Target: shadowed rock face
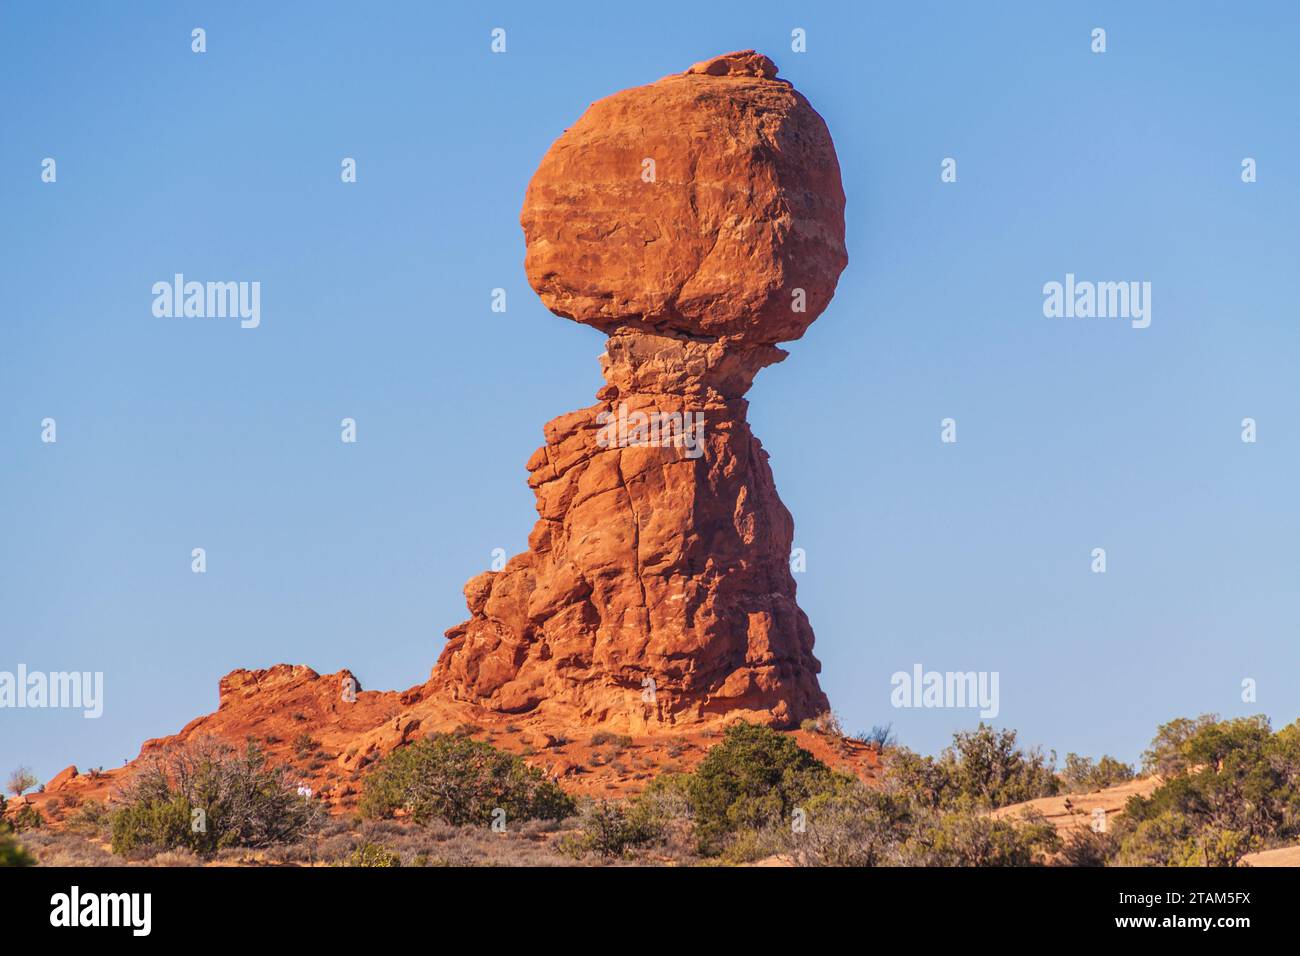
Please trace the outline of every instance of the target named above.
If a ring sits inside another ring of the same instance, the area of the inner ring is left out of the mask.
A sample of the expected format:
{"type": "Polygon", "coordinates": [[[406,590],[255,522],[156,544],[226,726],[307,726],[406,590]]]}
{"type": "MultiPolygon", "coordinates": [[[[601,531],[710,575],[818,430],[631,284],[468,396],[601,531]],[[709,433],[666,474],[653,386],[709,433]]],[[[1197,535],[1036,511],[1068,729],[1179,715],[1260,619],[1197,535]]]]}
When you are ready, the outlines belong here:
{"type": "Polygon", "coordinates": [[[823,120],[763,56],[748,50],[704,61],[686,72],[597,101],[549,150],[530,184],[522,212],[528,279],[548,309],[608,333],[599,403],[546,424],[546,444],[527,462],[540,516],[525,552],[465,585],[471,620],[451,629],[428,688],[502,712],[542,712],[577,722],[638,731],[739,716],[785,727],[825,709],[810,625],[797,604],[789,563],[794,523],[776,493],[766,454],[748,428],[744,395],[758,370],[786,357],[774,343],[798,338],[829,302],[847,259],[844,246],[844,197],[833,145],[823,120]]]}

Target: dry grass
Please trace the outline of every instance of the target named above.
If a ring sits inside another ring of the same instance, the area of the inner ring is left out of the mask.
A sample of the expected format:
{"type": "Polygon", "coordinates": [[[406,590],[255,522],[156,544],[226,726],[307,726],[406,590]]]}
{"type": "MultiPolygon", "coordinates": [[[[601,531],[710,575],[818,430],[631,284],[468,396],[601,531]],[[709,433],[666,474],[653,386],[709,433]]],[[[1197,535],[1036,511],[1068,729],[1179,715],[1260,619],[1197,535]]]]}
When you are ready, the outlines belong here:
{"type": "MultiPolygon", "coordinates": [[[[456,827],[439,823],[424,827],[397,820],[362,822],[352,818],[331,818],[316,836],[294,844],[258,850],[232,848],[220,851],[213,860],[207,862],[187,851],[167,851],[151,857],[127,860],[110,852],[106,838],[97,832],[33,831],[23,834],[22,842],[42,866],[106,867],[135,865],[150,866],[318,866],[341,865],[358,848],[368,843],[378,844],[400,857],[402,866],[574,866],[575,861],[558,850],[558,837],[572,829],[574,822],[527,821],[498,834],[487,827],[456,827]]],[[[601,861],[593,858],[582,862],[586,865],[617,865],[622,861],[601,861]]]]}
{"type": "Polygon", "coordinates": [[[65,831],[57,832],[45,829],[22,833],[20,840],[22,844],[37,861],[40,866],[96,867],[125,865],[125,861],[111,853],[106,840],[101,840],[97,834],[88,834],[65,831]]]}

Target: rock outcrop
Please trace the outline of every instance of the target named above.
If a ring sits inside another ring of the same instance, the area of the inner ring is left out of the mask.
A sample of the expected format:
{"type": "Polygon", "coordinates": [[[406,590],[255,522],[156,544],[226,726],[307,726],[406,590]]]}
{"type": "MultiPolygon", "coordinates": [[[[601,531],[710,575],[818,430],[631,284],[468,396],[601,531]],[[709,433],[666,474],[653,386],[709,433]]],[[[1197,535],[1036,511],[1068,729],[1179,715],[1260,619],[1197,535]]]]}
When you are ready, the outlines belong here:
{"type": "MultiPolygon", "coordinates": [[[[115,806],[143,764],[172,749],[215,739],[239,751],[253,742],[265,753],[271,766],[283,769],[289,782],[308,789],[332,813],[355,813],[365,776],[377,760],[412,740],[438,731],[467,734],[521,757],[575,794],[615,800],[639,792],[654,775],[692,769],[719,740],[717,729],[698,724],[684,725],[671,734],[655,733],[632,737],[596,732],[537,713],[520,716],[496,712],[430,692],[424,683],[402,692],[363,690],[348,670],[323,675],[303,665],[279,664],[264,670],[236,670],[220,680],[217,710],[191,721],[175,735],[145,741],[136,760],[114,769],[94,768],[80,774],[70,766],[50,780],[42,791],[9,799],[10,816],[26,805],[37,806],[51,829],[60,829],[72,816],[71,809],[91,799],[115,806]]],[[[871,782],[879,772],[880,754],[860,741],[801,730],[792,732],[799,745],[829,765],[871,782]]]]}
{"type": "Polygon", "coordinates": [[[597,404],[552,420],[527,467],[539,514],[527,551],[465,585],[470,620],[452,629],[426,690],[498,712],[543,714],[576,724],[645,732],[739,716],[785,727],[826,709],[809,621],[797,605],[789,561],[794,523],[776,493],[766,453],[748,428],[744,395],[759,370],[786,357],[776,343],[799,338],[828,304],[847,259],[844,244],[844,199],[834,147],[823,120],[765,56],[747,50],[704,61],[685,72],[598,101],[548,150],[528,189],[522,212],[528,280],[550,310],[608,334],[597,404]]]}

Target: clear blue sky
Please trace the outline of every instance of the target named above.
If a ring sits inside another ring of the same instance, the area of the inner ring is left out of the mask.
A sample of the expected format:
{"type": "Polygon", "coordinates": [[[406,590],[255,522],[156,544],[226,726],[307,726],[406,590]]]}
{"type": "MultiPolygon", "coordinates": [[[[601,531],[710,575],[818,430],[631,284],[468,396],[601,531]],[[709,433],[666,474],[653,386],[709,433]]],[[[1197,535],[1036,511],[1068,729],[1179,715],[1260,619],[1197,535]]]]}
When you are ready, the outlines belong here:
{"type": "Polygon", "coordinates": [[[1050,749],[1136,758],[1157,724],[1179,715],[1268,713],[1279,726],[1300,713],[1300,509],[1300,343],[1297,301],[1300,141],[1295,104],[1300,15],[1291,3],[744,3],[567,4],[7,3],[0,9],[0,219],[5,235],[0,333],[0,669],[104,671],[105,714],[0,710],[0,771],[26,762],[44,779],[66,764],[120,766],[141,744],[215,708],[222,673],[284,661],[355,670],[367,688],[404,688],[424,680],[450,626],[464,620],[463,581],[488,567],[493,547],[522,551],[536,515],[523,468],[548,419],[594,402],[601,335],[547,314],[525,283],[518,213],[526,184],[547,147],[595,99],[738,47],[764,50],[825,117],[838,148],[848,200],[849,265],[830,309],[753,388],[751,414],[808,557],[798,596],[816,631],[823,686],[850,731],[892,721],[902,743],[931,753],[978,719],[972,711],[891,709],[889,675],[912,666],[1001,673],[1001,724],[1050,749]],[[262,326],[152,317],[150,286],[175,274],[262,282],[262,326]],[[1042,284],[1065,276],[1153,283],[1152,326],[1043,317],[1042,284]],[[340,183],[341,157],[357,158],[359,183],[340,183]],[[358,444],[339,442],[342,417],[358,419],[358,444]],[[958,444],[940,444],[939,421],[957,419],[958,444]],[[489,30],[507,29],[507,54],[489,53],[489,30]],[[207,548],[208,573],[190,573],[191,548],[207,548]],[[958,159],[958,183],[940,184],[940,161],[958,159]],[[58,444],[40,443],[42,418],[58,420],[58,444]],[[1107,574],[1090,573],[1092,548],[1108,549],[1107,574]],[[1094,26],[1108,29],[1108,52],[1089,52],[1094,26]],[[192,27],[207,29],[208,53],[190,52],[192,27]],[[57,184],[40,182],[42,158],[57,159],[57,184]],[[508,289],[508,313],[488,309],[496,286],[508,289]],[[790,52],[792,28],[807,29],[808,52],[790,52]],[[1245,416],[1258,420],[1258,443],[1239,440],[1245,416]],[[1245,156],[1258,160],[1258,183],[1240,182],[1245,156]],[[1240,702],[1245,677],[1258,680],[1258,704],[1240,702]]]}

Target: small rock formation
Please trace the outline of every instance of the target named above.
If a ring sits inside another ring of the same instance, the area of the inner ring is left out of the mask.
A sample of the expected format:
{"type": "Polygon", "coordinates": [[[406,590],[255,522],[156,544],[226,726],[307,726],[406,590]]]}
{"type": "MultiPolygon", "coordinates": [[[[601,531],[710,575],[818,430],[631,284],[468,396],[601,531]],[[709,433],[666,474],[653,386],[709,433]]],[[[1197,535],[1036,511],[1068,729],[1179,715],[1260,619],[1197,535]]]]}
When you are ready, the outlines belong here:
{"type": "Polygon", "coordinates": [[[766,453],[749,430],[745,394],[759,370],[787,356],[775,343],[797,339],[828,305],[845,264],[844,199],[836,153],[824,121],[763,55],[746,50],[703,61],[685,72],[599,100],[550,147],[528,189],[521,216],[529,282],[551,311],[607,333],[599,403],[547,423],[544,444],[527,463],[539,513],[527,551],[465,585],[470,620],[451,629],[426,690],[502,713],[537,713],[578,724],[640,731],[738,717],[788,727],[829,707],[817,681],[812,629],[797,603],[789,563],[794,523],[776,493],[766,453]]]}
{"type": "Polygon", "coordinates": [[[78,777],[79,773],[78,768],[74,765],[70,765],[58,773],[45,784],[44,791],[50,793],[56,793],[64,790],[71,781],[78,777]]]}

